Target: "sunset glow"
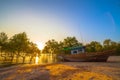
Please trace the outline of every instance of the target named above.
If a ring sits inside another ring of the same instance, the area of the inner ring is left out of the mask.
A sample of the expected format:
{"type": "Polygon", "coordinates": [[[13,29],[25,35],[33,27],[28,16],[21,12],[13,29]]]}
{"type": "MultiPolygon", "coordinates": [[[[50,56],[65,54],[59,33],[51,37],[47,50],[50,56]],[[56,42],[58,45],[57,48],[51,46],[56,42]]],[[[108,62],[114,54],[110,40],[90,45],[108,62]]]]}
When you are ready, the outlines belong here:
{"type": "Polygon", "coordinates": [[[35,64],[38,64],[39,58],[38,59],[38,54],[36,55],[35,64]]]}
{"type": "Polygon", "coordinates": [[[83,0],[73,1],[75,0],[70,0],[70,2],[58,0],[57,1],[51,0],[47,2],[43,0],[33,0],[27,1],[29,0],[21,1],[8,1],[4,0],[0,2],[0,11],[1,9],[0,18],[0,31],[7,32],[9,35],[9,37],[15,33],[23,32],[23,31],[27,33],[32,41],[40,40],[43,42],[45,42],[50,39],[62,40],[64,38],[68,36],[76,36],[77,39],[81,42],[87,43],[93,40],[95,40],[100,41],[100,42],[106,38],[109,38],[115,41],[119,41],[120,39],[119,35],[120,33],[120,21],[120,16],[119,18],[120,12],[119,5],[117,5],[117,3],[119,4],[119,1],[111,1],[110,3],[103,0],[102,1],[100,0],[94,1],[88,0],[87,2],[83,0]]]}
{"type": "Polygon", "coordinates": [[[0,80],[120,80],[120,0],[0,0],[0,80]]]}
{"type": "Polygon", "coordinates": [[[44,44],[42,42],[36,41],[38,42],[34,42],[36,43],[38,48],[41,50],[44,48],[44,44]]]}

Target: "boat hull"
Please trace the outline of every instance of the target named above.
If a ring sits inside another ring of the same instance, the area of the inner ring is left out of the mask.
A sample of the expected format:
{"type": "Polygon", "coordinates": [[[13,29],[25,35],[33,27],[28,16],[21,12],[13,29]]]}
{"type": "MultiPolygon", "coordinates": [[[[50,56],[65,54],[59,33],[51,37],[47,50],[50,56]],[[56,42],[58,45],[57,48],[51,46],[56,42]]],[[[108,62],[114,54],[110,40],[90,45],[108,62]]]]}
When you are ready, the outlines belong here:
{"type": "Polygon", "coordinates": [[[66,57],[62,58],[65,60],[63,61],[72,62],[106,62],[109,56],[107,55],[98,55],[96,56],[92,56],[80,57],[79,59],[74,57],[70,58],[72,57],[66,57]]]}
{"type": "Polygon", "coordinates": [[[64,61],[75,62],[106,62],[109,56],[110,56],[114,55],[116,51],[114,50],[110,50],[101,52],[85,53],[74,54],[66,55],[61,55],[62,57],[63,62],[64,61]]]}

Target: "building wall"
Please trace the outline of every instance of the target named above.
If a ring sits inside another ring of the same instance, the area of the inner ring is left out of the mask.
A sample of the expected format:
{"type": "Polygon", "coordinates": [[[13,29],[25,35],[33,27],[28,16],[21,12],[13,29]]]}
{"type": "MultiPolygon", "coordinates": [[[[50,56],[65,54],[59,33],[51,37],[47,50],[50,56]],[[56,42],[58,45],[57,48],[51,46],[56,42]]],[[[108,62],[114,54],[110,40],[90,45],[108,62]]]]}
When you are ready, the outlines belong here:
{"type": "Polygon", "coordinates": [[[85,49],[83,48],[81,49],[77,49],[71,50],[71,54],[75,54],[84,53],[85,51],[85,49]]]}

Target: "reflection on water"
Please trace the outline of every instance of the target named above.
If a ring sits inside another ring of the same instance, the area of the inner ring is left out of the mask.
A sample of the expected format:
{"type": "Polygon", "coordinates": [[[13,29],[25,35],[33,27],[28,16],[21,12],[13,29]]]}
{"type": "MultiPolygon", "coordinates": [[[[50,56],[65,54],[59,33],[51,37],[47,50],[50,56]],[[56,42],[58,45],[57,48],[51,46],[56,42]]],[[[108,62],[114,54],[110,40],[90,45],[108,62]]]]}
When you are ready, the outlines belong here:
{"type": "Polygon", "coordinates": [[[38,62],[39,64],[48,63],[53,63],[57,62],[57,55],[55,54],[41,54],[39,57],[38,62]]]}
{"type": "Polygon", "coordinates": [[[36,55],[35,64],[38,64],[39,58],[38,59],[38,54],[36,55]]]}

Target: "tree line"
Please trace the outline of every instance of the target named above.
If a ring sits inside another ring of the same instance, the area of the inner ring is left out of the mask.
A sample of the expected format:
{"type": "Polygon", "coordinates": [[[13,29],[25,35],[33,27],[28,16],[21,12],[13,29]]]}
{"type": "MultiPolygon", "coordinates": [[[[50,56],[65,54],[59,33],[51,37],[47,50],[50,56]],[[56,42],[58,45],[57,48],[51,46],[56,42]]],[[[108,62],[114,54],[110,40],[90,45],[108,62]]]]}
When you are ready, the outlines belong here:
{"type": "Polygon", "coordinates": [[[88,44],[86,44],[86,51],[89,52],[97,52],[109,50],[113,50],[117,52],[114,53],[119,54],[120,54],[120,42],[116,42],[111,40],[112,39],[107,39],[105,40],[104,40],[102,44],[100,42],[94,41],[93,41],[88,44]]]}
{"type": "Polygon", "coordinates": [[[22,58],[22,63],[26,63],[25,62],[26,57],[29,57],[29,63],[31,63],[34,58],[35,58],[36,54],[40,54],[40,50],[38,49],[36,44],[30,41],[29,38],[28,38],[26,33],[24,32],[16,34],[9,38],[8,37],[6,33],[2,32],[0,34],[0,56],[3,62],[10,61],[8,62],[13,62],[14,57],[16,61],[14,62],[18,63],[19,62],[19,58],[22,58]]]}
{"type": "MultiPolygon", "coordinates": [[[[23,59],[22,60],[22,63],[25,63],[26,58],[29,58],[29,63],[31,63],[36,56],[36,54],[40,55],[41,51],[40,51],[35,43],[31,42],[29,38],[28,38],[26,33],[24,32],[16,34],[9,38],[8,37],[6,33],[2,32],[0,34],[0,57],[2,57],[3,62],[10,61],[8,62],[13,62],[14,58],[15,58],[16,61],[14,62],[18,63],[19,62],[19,58],[23,59]]],[[[47,41],[45,46],[43,50],[42,49],[42,53],[63,54],[61,53],[66,54],[70,54],[70,50],[64,50],[64,48],[70,47],[85,46],[85,52],[89,53],[92,52],[99,52],[109,50],[115,50],[116,52],[116,54],[120,55],[120,42],[116,42],[109,39],[104,40],[103,43],[98,42],[96,41],[92,41],[89,43],[85,45],[77,40],[76,37],[66,37],[66,38],[62,40],[64,41],[57,41],[54,39],[49,40],[47,41]]]]}
{"type": "Polygon", "coordinates": [[[103,43],[98,42],[96,41],[92,41],[89,43],[85,45],[82,44],[84,43],[80,43],[76,38],[77,37],[69,37],[65,38],[63,41],[59,41],[59,42],[53,39],[52,40],[48,40],[46,43],[46,45],[43,50],[43,53],[57,53],[70,54],[70,50],[65,50],[67,51],[63,50],[63,49],[67,47],[67,48],[71,47],[84,46],[85,48],[85,52],[88,53],[95,52],[99,52],[111,50],[115,51],[115,55],[120,55],[120,42],[116,42],[111,40],[112,39],[107,39],[103,41],[103,43]]]}

